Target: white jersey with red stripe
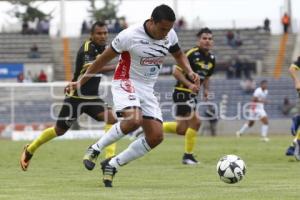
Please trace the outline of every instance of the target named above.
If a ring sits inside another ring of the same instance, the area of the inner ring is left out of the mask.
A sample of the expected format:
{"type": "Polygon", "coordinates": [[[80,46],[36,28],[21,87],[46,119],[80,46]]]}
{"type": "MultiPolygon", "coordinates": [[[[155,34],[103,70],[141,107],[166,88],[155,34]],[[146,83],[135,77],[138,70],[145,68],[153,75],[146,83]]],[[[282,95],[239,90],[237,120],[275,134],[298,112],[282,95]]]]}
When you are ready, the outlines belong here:
{"type": "Polygon", "coordinates": [[[162,121],[162,114],[157,97],[154,94],[154,85],[161,69],[164,57],[170,52],[171,53],[180,50],[178,43],[178,39],[175,32],[172,28],[163,40],[157,40],[151,37],[146,28],[146,22],[142,25],[132,26],[120,32],[112,42],[111,46],[116,52],[121,54],[119,60],[112,82],[112,91],[114,104],[116,111],[121,113],[126,109],[134,107],[138,107],[141,109],[143,118],[154,119],[162,121]]]}
{"type": "MultiPolygon", "coordinates": [[[[259,101],[265,101],[267,99],[268,91],[267,89],[264,90],[260,87],[259,87],[254,91],[253,96],[254,98],[255,96],[258,100],[259,101]]],[[[264,103],[260,102],[256,102],[255,104],[255,108],[258,109],[264,109],[264,103]]]]}
{"type": "Polygon", "coordinates": [[[175,52],[179,50],[178,41],[177,35],[173,29],[170,30],[168,34],[165,38],[161,40],[157,40],[151,37],[147,30],[145,25],[147,21],[144,24],[132,26],[124,30],[117,35],[112,42],[111,46],[116,52],[121,54],[119,60],[113,79],[116,80],[125,80],[129,79],[135,82],[140,82],[153,87],[156,81],[163,63],[164,59],[169,52],[175,52]]]}
{"type": "MultiPolygon", "coordinates": [[[[264,109],[264,103],[260,102],[251,102],[249,111],[249,115],[247,116],[248,120],[258,120],[264,117],[267,117],[267,114],[265,110],[264,109]]],[[[256,97],[259,101],[263,101],[266,100],[268,94],[268,90],[262,90],[261,86],[254,91],[253,97],[256,97]]]]}

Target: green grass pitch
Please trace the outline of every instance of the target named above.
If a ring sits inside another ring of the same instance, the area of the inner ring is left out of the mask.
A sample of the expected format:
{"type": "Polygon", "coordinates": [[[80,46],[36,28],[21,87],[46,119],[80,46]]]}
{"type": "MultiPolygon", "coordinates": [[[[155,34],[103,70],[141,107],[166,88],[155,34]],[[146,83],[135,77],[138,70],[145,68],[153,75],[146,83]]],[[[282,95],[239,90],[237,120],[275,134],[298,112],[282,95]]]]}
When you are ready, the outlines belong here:
{"type": "MultiPolygon", "coordinates": [[[[300,175],[300,162],[296,162],[293,157],[286,157],[284,153],[291,140],[291,136],[274,136],[269,143],[262,143],[257,136],[248,136],[238,139],[228,136],[223,136],[214,138],[208,137],[198,137],[196,153],[201,164],[194,166],[185,166],[181,164],[181,160],[183,148],[183,137],[167,135],[162,144],[146,156],[127,165],[120,169],[115,178],[113,188],[104,188],[102,185],[99,165],[92,171],[85,170],[81,160],[87,146],[93,142],[89,140],[53,141],[43,146],[37,151],[32,160],[29,170],[25,172],[21,171],[18,163],[21,150],[26,142],[14,142],[0,139],[0,200],[91,200],[96,199],[103,200],[207,200],[293,200],[299,199],[300,175]],[[239,156],[246,162],[247,168],[246,177],[239,183],[231,185],[221,182],[216,172],[216,164],[219,158],[227,154],[235,154],[239,156]]],[[[129,144],[130,140],[124,139],[119,143],[118,150],[124,149],[129,144]]]]}

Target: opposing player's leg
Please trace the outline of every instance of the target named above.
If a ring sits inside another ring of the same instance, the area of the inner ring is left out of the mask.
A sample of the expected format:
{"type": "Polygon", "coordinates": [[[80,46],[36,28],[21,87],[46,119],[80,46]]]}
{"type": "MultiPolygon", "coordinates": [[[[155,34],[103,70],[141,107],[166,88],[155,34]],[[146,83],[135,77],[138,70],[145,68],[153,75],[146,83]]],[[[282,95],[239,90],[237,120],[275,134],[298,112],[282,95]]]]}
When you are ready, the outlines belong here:
{"type": "Polygon", "coordinates": [[[25,146],[21,155],[20,162],[21,167],[23,171],[27,170],[31,159],[36,150],[42,145],[46,143],[56,137],[62,135],[69,129],[72,124],[77,118],[77,110],[78,102],[69,98],[66,98],[59,114],[57,122],[55,127],[48,128],[43,131],[39,136],[28,145],[25,146]]]}
{"type": "Polygon", "coordinates": [[[295,148],[294,153],[295,158],[300,161],[300,130],[298,130],[295,138],[293,142],[295,148]]]}
{"type": "Polygon", "coordinates": [[[254,120],[250,120],[244,124],[241,128],[241,129],[236,132],[236,135],[238,138],[244,134],[248,129],[254,125],[255,121],[254,120]]]}
{"type": "Polygon", "coordinates": [[[31,159],[35,151],[43,144],[51,140],[59,135],[63,135],[67,130],[62,129],[57,127],[53,127],[45,129],[35,140],[34,140],[29,144],[25,146],[23,151],[21,155],[20,162],[21,167],[23,171],[26,171],[29,165],[31,159]]]}
{"type": "Polygon", "coordinates": [[[294,136],[294,138],[292,144],[287,148],[286,153],[287,156],[294,156],[295,152],[295,145],[298,138],[300,138],[300,130],[298,130],[298,129],[300,125],[300,115],[297,115],[292,118],[291,130],[290,128],[292,136],[294,136]]]}
{"type": "Polygon", "coordinates": [[[168,122],[163,122],[163,132],[166,133],[172,133],[176,134],[177,132],[176,133],[177,126],[177,122],[175,121],[170,121],[168,122]]]}
{"type": "Polygon", "coordinates": [[[191,165],[196,164],[198,164],[198,162],[195,158],[194,155],[194,151],[196,143],[198,129],[199,129],[201,124],[200,121],[199,117],[195,111],[192,111],[189,118],[188,123],[189,124],[187,130],[186,128],[185,137],[185,152],[183,156],[182,163],[185,164],[191,165]]]}

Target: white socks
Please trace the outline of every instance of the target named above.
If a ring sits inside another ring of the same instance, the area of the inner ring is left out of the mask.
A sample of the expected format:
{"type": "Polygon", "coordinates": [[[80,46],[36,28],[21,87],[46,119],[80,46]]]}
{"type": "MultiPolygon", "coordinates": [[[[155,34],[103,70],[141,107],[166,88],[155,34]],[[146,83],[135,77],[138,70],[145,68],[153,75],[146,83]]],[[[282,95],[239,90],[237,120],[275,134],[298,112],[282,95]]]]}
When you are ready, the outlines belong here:
{"type": "Polygon", "coordinates": [[[243,134],[249,127],[248,123],[245,123],[239,131],[240,134],[243,134]]]}
{"type": "MultiPolygon", "coordinates": [[[[268,125],[264,125],[264,123],[261,128],[261,136],[264,138],[266,138],[268,134],[268,125]]],[[[239,131],[240,134],[243,134],[249,127],[247,123],[245,123],[239,131]]]]}
{"type": "Polygon", "coordinates": [[[151,150],[151,149],[147,143],[145,137],[140,137],[142,138],[139,138],[130,144],[127,149],[126,149],[115,157],[113,157],[108,164],[116,168],[120,168],[119,167],[124,165],[131,161],[141,157],[143,156],[151,150]]]}
{"type": "Polygon", "coordinates": [[[102,151],[102,149],[111,144],[117,141],[123,137],[124,135],[122,131],[121,130],[120,126],[120,122],[118,122],[112,126],[110,130],[101,137],[96,143],[92,145],[92,148],[98,151],[102,151]]]}
{"type": "Polygon", "coordinates": [[[261,130],[261,136],[264,138],[266,138],[268,134],[268,125],[262,125],[261,130]]]}

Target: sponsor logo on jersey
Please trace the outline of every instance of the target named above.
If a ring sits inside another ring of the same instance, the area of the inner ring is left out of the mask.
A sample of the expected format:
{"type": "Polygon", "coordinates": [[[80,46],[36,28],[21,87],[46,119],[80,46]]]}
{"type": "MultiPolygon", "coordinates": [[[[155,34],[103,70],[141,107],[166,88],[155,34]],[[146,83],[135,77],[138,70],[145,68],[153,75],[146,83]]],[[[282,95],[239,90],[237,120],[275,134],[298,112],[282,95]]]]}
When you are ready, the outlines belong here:
{"type": "Polygon", "coordinates": [[[129,95],[128,98],[130,100],[136,100],[136,96],[134,95],[129,95]]]}
{"type": "Polygon", "coordinates": [[[161,69],[157,66],[153,67],[151,67],[147,73],[146,71],[144,75],[150,77],[151,76],[155,76],[159,73],[159,69],[161,69]]]}
{"type": "Polygon", "coordinates": [[[140,64],[146,66],[161,65],[163,62],[163,58],[165,57],[142,57],[140,61],[140,64]]]}

